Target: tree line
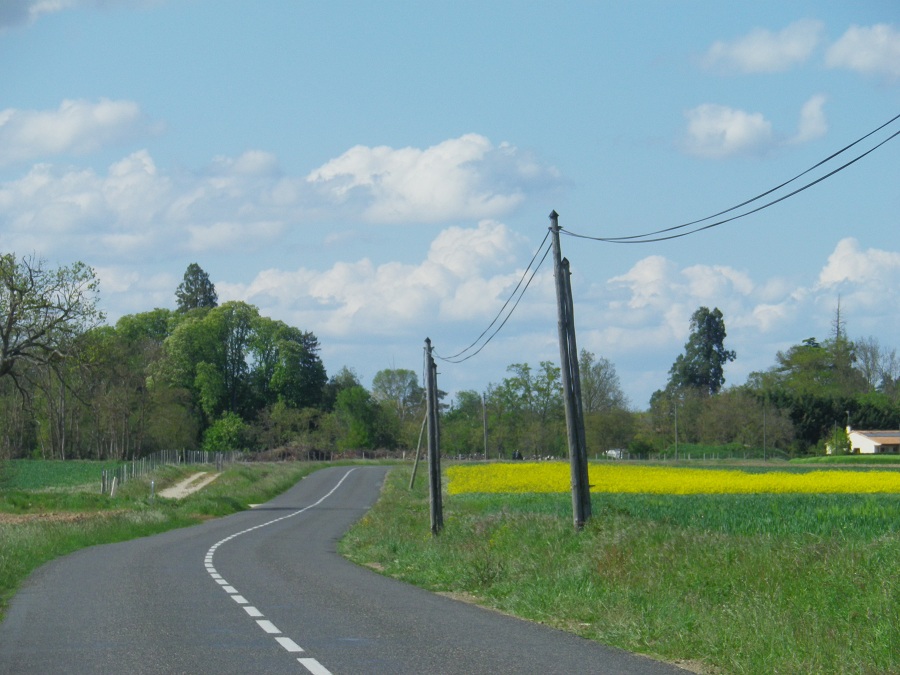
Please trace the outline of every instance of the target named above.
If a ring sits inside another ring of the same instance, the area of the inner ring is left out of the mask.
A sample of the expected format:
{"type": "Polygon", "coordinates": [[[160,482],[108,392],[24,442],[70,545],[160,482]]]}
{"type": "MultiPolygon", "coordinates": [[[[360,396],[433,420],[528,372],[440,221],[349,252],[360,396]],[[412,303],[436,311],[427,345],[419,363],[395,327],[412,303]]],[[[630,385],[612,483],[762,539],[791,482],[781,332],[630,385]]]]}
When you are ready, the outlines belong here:
{"type": "Polygon", "coordinates": [[[632,444],[641,451],[664,451],[671,448],[678,433],[682,442],[780,450],[790,456],[824,452],[827,443],[839,450],[850,450],[845,430],[849,426],[860,429],[900,429],[900,360],[895,349],[883,346],[875,336],[850,340],[838,304],[830,336],[822,341],[812,337],[776,354],[774,365],[767,370],[752,373],[744,384],[724,389],[723,365],[736,358],[735,352],[724,349],[725,325],[721,311],[700,307],[691,318],[691,334],[684,351],[673,364],[666,387],[653,393],[644,423],[632,444]]]}
{"type": "MultiPolygon", "coordinates": [[[[175,292],[176,309],[156,309],[123,317],[109,326],[98,308],[97,281],[92,270],[81,263],[50,270],[40,259],[0,255],[0,457],[133,459],[163,449],[284,451],[309,456],[352,450],[410,450],[416,447],[424,414],[424,392],[415,371],[399,368],[379,371],[368,389],[347,366],[328,377],[320,356],[316,334],[264,316],[248,302],[219,302],[214,285],[200,266],[192,262],[175,292]]],[[[648,410],[636,411],[626,397],[612,362],[583,349],[579,357],[587,446],[592,457],[616,449],[644,456],[670,452],[680,442],[799,454],[821,451],[826,443],[846,448],[842,428],[897,428],[900,424],[900,358],[873,337],[849,340],[838,309],[831,336],[821,341],[811,337],[778,354],[771,369],[752,374],[744,384],[725,388],[724,367],[738,356],[725,347],[726,329],[721,310],[699,307],[690,318],[690,337],[671,367],[666,385],[652,395],[648,410]]],[[[483,391],[460,391],[451,399],[441,393],[441,447],[447,455],[517,457],[564,456],[567,451],[559,366],[548,362],[511,364],[503,381],[488,384],[483,391]]]]}
{"type": "Polygon", "coordinates": [[[402,427],[410,400],[388,401],[398,387],[379,373],[372,393],[363,388],[355,374],[345,368],[329,379],[319,355],[319,342],[314,333],[262,315],[252,304],[235,301],[219,304],[214,285],[199,265],[191,263],[175,293],[178,308],[153,310],[123,317],[110,327],[98,308],[97,281],[92,270],[80,263],[52,270],[41,260],[6,254],[0,262],[0,457],[83,458],[134,459],[161,449],[257,450],[293,446],[319,451],[351,448],[396,448],[403,443],[402,427]]]}

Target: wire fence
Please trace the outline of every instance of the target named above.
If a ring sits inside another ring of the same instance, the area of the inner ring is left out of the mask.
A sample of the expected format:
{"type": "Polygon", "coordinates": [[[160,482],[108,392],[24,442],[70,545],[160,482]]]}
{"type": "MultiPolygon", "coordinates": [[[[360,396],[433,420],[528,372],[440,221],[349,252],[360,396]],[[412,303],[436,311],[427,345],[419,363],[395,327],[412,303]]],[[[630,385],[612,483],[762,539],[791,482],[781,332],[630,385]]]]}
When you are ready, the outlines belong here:
{"type": "Polygon", "coordinates": [[[172,465],[188,465],[215,464],[217,471],[221,471],[225,464],[229,464],[239,460],[244,454],[238,451],[218,452],[195,450],[164,450],[152,454],[145,457],[127,462],[114,469],[107,469],[102,471],[101,480],[101,494],[111,494],[116,488],[131,480],[142,477],[151,473],[159,466],[172,465]]]}

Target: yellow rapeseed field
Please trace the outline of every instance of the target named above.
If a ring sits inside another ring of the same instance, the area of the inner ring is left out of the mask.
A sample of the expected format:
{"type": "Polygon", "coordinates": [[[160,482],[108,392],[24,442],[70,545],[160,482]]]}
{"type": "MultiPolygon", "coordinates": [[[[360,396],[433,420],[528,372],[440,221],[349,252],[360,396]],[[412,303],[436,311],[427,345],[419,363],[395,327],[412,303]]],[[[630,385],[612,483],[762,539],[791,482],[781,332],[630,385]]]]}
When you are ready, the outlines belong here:
{"type": "MultiPolygon", "coordinates": [[[[604,464],[589,464],[589,481],[592,492],[674,494],[823,493],[900,493],[900,471],[868,471],[822,470],[800,473],[774,471],[751,473],[738,470],[698,469],[672,467],[604,464]]],[[[451,466],[447,470],[449,494],[480,493],[545,493],[568,492],[570,488],[570,468],[567,462],[517,462],[451,466]]]]}

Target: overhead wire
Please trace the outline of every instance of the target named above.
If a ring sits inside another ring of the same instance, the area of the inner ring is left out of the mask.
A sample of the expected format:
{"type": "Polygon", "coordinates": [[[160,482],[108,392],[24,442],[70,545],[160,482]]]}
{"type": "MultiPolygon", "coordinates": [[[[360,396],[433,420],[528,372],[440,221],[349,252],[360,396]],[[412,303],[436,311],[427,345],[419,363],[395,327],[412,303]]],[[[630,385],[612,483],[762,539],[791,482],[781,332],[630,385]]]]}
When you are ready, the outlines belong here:
{"type": "Polygon", "coordinates": [[[569,236],[611,243],[650,243],[675,239],[716,227],[753,214],[787,199],[817,184],[850,166],[899,135],[900,131],[894,133],[857,157],[819,178],[789,193],[746,212],[678,234],[659,237],[654,236],[686,228],[734,211],[769,195],[781,189],[805,175],[829,162],[851,148],[900,119],[900,113],[890,120],[783,183],[741,203],[707,217],[682,224],[642,234],[619,237],[598,237],[579,234],[564,229],[560,230],[569,236]]]}
{"type": "Polygon", "coordinates": [[[445,357],[438,357],[445,360],[457,358],[474,347],[498,320],[521,286],[533,264],[547,240],[549,236],[548,232],[537,249],[528,265],[525,269],[519,281],[514,289],[494,318],[484,331],[469,345],[455,354],[445,357]]]}
{"type": "Polygon", "coordinates": [[[552,248],[552,245],[545,245],[549,232],[536,252],[518,285],[487,329],[469,346],[453,356],[443,358],[433,351],[435,358],[448,363],[459,364],[473,357],[482,351],[500,331],[515,311],[518,305],[552,248]],[[528,272],[541,250],[545,250],[543,255],[531,274],[509,311],[498,326],[477,350],[461,358],[457,358],[473,348],[496,322],[517,292],[528,272]]]}

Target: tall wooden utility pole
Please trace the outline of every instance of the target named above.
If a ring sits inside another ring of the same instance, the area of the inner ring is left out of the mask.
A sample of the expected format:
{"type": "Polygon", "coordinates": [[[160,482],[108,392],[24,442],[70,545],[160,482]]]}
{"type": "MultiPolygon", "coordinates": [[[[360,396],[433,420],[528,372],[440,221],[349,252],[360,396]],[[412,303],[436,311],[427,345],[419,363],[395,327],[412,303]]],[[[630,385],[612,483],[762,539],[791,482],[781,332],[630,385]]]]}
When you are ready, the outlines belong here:
{"type": "Polygon", "coordinates": [[[432,353],[432,345],[430,339],[426,337],[425,344],[425,360],[426,382],[427,438],[429,465],[429,478],[431,531],[433,535],[438,534],[443,527],[440,459],[438,418],[438,403],[436,377],[436,367],[432,353]]]}
{"type": "Polygon", "coordinates": [[[482,405],[483,427],[483,435],[484,455],[484,459],[487,460],[488,458],[488,428],[487,419],[486,402],[485,395],[483,392],[481,398],[482,405]]]}
{"type": "Polygon", "coordinates": [[[581,529],[591,516],[590,488],[588,478],[587,458],[577,348],[575,334],[574,313],[568,260],[561,259],[559,236],[558,214],[554,211],[550,214],[558,313],[558,322],[561,374],[571,472],[573,518],[576,529],[581,529]]]}

